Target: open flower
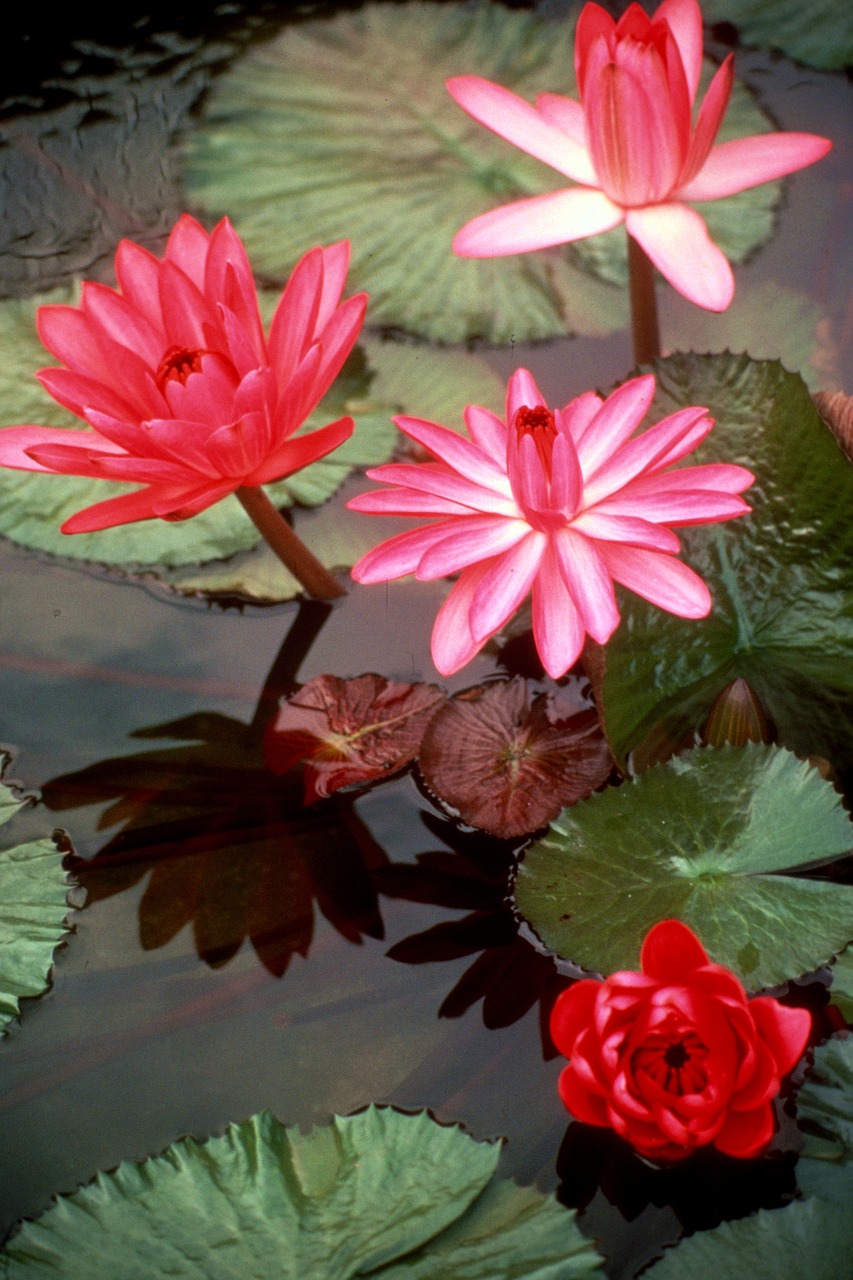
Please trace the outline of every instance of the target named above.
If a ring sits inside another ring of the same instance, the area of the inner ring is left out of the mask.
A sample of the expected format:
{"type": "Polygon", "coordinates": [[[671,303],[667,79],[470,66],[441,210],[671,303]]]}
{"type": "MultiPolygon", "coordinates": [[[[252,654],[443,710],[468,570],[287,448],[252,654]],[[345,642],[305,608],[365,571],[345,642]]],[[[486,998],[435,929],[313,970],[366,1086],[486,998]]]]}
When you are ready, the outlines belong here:
{"type": "Polygon", "coordinates": [[[80,306],[43,306],[38,311],[38,332],[46,347],[66,368],[49,367],[37,374],[50,395],[92,427],[80,431],[25,425],[0,430],[0,464],[22,470],[72,474],[141,484],[145,487],[76,512],[62,527],[65,533],[86,532],[153,517],[183,520],[242,487],[253,487],[283,477],[324,456],[351,435],[355,425],[349,416],[296,438],[294,434],[327,391],[352,348],[363,321],[367,295],[357,295],[341,303],[349,256],[348,242],[310,250],[295,267],[265,338],[251,270],[242,244],[226,218],[210,234],[186,214],[175,225],[162,260],[127,240],[118,245],[115,263],[118,291],[98,283],[84,283],[80,306]]]}
{"type": "Polygon", "coordinates": [[[580,185],[515,202],[473,219],[455,236],[453,250],[463,257],[492,257],[538,249],[591,236],[622,223],[669,282],[688,299],[713,311],[725,310],[734,295],[733,275],[724,254],[710,239],[703,219],[687,202],[721,198],[793,172],[820,159],[833,145],[821,137],[803,133],[771,133],[713,145],[727,106],[733,82],[733,56],[728,56],[713,78],[694,123],[693,110],[702,64],[702,20],[697,0],[665,0],[651,18],[634,2],[617,23],[596,3],[587,3],[579,16],[575,40],[575,62],[580,101],[549,93],[540,94],[533,106],[504,87],[470,74],[449,79],[446,86],[457,103],[474,119],[580,185]]]}
{"type": "Polygon", "coordinates": [[[749,1158],[759,1154],[772,1139],[774,1124],[772,1101],[779,1092],[781,1079],[794,1067],[804,1050],[812,1021],[807,1009],[786,1007],[769,996],[748,1000],[740,982],[730,970],[710,962],[696,935],[678,920],[664,920],[650,929],[641,949],[641,973],[620,970],[602,982],[583,979],[560,994],[552,1012],[551,1033],[558,1050],[570,1059],[558,1082],[562,1101],[577,1120],[613,1129],[645,1157],[659,1161],[676,1160],[709,1143],[730,1156],[749,1158]]]}
{"type": "Polygon", "coordinates": [[[508,382],[505,422],[483,407],[469,406],[464,413],[470,440],[442,426],[409,416],[394,419],[398,427],[432,454],[436,462],[383,465],[366,473],[395,487],[358,496],[348,504],[352,509],[379,514],[440,517],[434,523],[397,535],[362,557],[351,571],[356,581],[372,584],[413,573],[423,581],[462,572],[438,614],[432,634],[432,655],[438,671],[448,676],[466,664],[532,591],[534,639],[546,672],[560,677],[579,656],[586,634],[604,644],[620,621],[612,582],[618,582],[671,613],[690,618],[706,616],[712,604],[706,584],[674,555],[681,547],[670,527],[730,519],[751,509],[737,495],[755,479],[742,466],[715,464],[667,470],[701,443],[714,424],[703,407],[681,409],[638,436],[632,436],[651,404],[656,382],[651,374],[630,380],[604,400],[591,391],[552,412],[528,371],[520,368],[508,382]]]}

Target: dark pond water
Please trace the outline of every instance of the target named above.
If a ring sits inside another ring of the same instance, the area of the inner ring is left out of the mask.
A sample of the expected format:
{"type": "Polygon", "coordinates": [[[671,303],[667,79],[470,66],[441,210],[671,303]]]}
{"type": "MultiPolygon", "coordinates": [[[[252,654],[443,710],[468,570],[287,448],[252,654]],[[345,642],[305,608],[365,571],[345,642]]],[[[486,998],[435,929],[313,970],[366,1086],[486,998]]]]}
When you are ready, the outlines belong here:
{"type": "MultiPolygon", "coordinates": [[[[12,774],[43,791],[46,804],[25,820],[41,834],[61,824],[89,866],[77,872],[89,895],[70,944],[58,955],[53,990],[27,1008],[0,1047],[0,1233],[106,1168],[158,1152],[186,1132],[204,1136],[263,1108],[303,1126],[378,1100],[462,1122],[476,1137],[506,1136],[501,1171],[588,1207],[581,1224],[609,1256],[612,1277],[626,1276],[678,1232],[780,1202],[793,1185],[792,1159],[769,1157],[755,1166],[702,1158],[673,1174],[648,1171],[606,1135],[571,1129],[554,1089],[560,1066],[543,1040],[540,1025],[564,979],[517,931],[504,895],[512,848],[457,829],[431,806],[410,776],[303,811],[295,785],[272,783],[259,764],[256,729],[295,679],[376,670],[395,679],[435,679],[427,639],[442,592],[438,583],[355,589],[329,611],[294,604],[236,609],[177,599],[158,587],[100,570],[60,563],[5,543],[0,544],[0,736],[16,752],[12,774]]],[[[0,289],[9,296],[46,288],[76,271],[107,278],[112,249],[122,234],[156,245],[183,206],[173,139],[216,69],[287,15],[287,6],[226,6],[203,15],[146,13],[106,28],[80,13],[78,29],[55,28],[47,44],[19,13],[1,122],[0,168],[7,196],[0,222],[0,289]]],[[[768,282],[805,291],[826,313],[815,383],[853,388],[851,84],[762,54],[740,52],[738,68],[782,124],[835,137],[838,149],[812,176],[791,181],[775,239],[738,274],[738,313],[752,287],[768,282]]],[[[631,367],[628,335],[487,354],[502,375],[526,363],[556,403],[593,385],[608,386],[631,367]]],[[[672,290],[660,290],[665,342],[675,348],[694,317],[672,290]]],[[[506,665],[483,655],[446,685],[457,690],[506,665]]],[[[757,343],[757,354],[774,354],[772,337],[757,343]]]]}

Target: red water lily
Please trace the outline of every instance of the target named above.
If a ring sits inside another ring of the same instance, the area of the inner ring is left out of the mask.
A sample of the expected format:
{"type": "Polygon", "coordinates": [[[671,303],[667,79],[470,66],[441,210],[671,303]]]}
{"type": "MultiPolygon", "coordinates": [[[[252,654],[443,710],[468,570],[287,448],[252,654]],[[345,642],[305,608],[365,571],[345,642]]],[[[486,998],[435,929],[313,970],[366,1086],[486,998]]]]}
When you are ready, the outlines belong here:
{"type": "Polygon", "coordinates": [[[664,920],[650,930],[641,948],[641,973],[619,970],[604,981],[581,980],[559,995],[553,1010],[550,1027],[556,1047],[570,1060],[559,1080],[561,1098],[576,1120],[613,1129],[649,1159],[667,1161],[682,1158],[696,1148],[710,1144],[733,1157],[750,1158],[761,1153],[773,1137],[773,1101],[783,1079],[804,1052],[812,1020],[807,1010],[785,1006],[769,996],[748,1000],[739,979],[725,967],[710,962],[696,935],[679,920],[664,920]]]}
{"type": "Polygon", "coordinates": [[[72,474],[140,484],[144,487],[77,512],[62,527],[65,533],[86,532],[153,517],[183,520],[242,487],[254,487],[290,474],[327,454],[351,435],[355,425],[349,416],[301,436],[294,434],[331,385],[355,343],[364,317],[366,294],[341,301],[349,259],[349,242],[311,250],[301,259],[281,297],[267,337],[262,326],[253,278],[243,245],[226,218],[210,234],[186,214],[175,225],[162,260],[129,240],[119,244],[115,262],[118,290],[96,283],[84,283],[80,306],[43,306],[38,311],[38,330],[45,347],[66,367],[44,369],[38,375],[48,393],[92,428],[78,431],[27,425],[0,430],[0,464],[22,470],[72,474]]]}
{"type": "Polygon", "coordinates": [[[575,36],[575,61],[580,102],[551,92],[539,95],[534,106],[505,88],[474,75],[455,76],[446,83],[453,98],[474,119],[578,184],[555,192],[514,202],[473,219],[459,231],[452,246],[460,257],[493,257],[548,247],[597,234],[623,223],[659,270],[682,295],[715,312],[727,308],[735,291],[732,273],[724,254],[711,240],[702,217],[688,204],[724,197],[793,172],[820,159],[833,145],[826,139],[805,133],[770,133],[713,145],[729,101],[733,80],[733,55],[729,55],[715,74],[694,121],[693,112],[702,64],[702,20],[697,0],[664,0],[651,19],[638,4],[631,4],[617,24],[598,4],[588,3],[581,12],[575,36]]]}
{"type": "Polygon", "coordinates": [[[704,440],[714,423],[702,406],[679,410],[638,436],[634,434],[650,406],[656,385],[652,374],[630,380],[604,400],[591,391],[552,412],[528,371],[520,368],[508,382],[505,422],[483,407],[469,405],[464,414],[471,440],[438,424],[411,417],[396,417],[399,428],[433,455],[435,462],[388,464],[366,473],[394,487],[357,496],[348,505],[355,510],[377,514],[438,517],[434,522],[390,538],[360,559],[351,573],[361,583],[381,582],[413,573],[424,581],[462,572],[435,619],[431,650],[437,670],[448,676],[466,664],[532,591],[534,639],[546,672],[560,677],[578,658],[587,634],[604,644],[619,622],[613,581],[678,616],[694,619],[708,614],[712,601],[705,583],[675,556],[681,545],[670,527],[731,519],[750,510],[738,495],[754,481],[750,471],[726,463],[667,470],[704,440]]]}

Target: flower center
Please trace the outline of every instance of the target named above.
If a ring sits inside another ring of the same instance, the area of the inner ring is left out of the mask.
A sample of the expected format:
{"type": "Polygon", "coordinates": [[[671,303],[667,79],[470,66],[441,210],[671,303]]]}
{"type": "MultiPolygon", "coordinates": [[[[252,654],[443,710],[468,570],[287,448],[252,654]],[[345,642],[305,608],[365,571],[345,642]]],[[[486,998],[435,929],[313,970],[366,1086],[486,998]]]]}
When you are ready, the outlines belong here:
{"type": "Polygon", "coordinates": [[[184,384],[192,373],[201,372],[202,366],[202,357],[208,352],[203,349],[192,349],[184,347],[172,346],[166,351],[159,364],[156,375],[156,382],[161,392],[169,381],[178,381],[184,384]]]}
{"type": "Polygon", "coordinates": [[[542,404],[534,407],[522,406],[516,412],[513,424],[518,442],[526,435],[531,436],[546,473],[550,478],[553,446],[557,433],[553,412],[542,404]]]}
{"type": "Polygon", "coordinates": [[[658,1042],[647,1043],[634,1053],[632,1064],[634,1070],[647,1076],[668,1093],[679,1095],[700,1093],[707,1087],[708,1075],[705,1064],[708,1053],[707,1047],[695,1032],[689,1032],[676,1039],[662,1039],[658,1042]]]}

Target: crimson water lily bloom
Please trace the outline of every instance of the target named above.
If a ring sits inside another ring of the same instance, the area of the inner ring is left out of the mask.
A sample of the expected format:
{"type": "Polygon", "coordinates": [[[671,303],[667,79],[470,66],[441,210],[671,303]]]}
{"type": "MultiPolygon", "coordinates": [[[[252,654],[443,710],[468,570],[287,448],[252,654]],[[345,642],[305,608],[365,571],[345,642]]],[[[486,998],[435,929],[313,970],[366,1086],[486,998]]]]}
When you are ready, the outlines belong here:
{"type": "Polygon", "coordinates": [[[690,619],[707,615],[712,603],[706,584],[675,556],[681,546],[670,526],[728,520],[751,510],[738,495],[754,481],[750,471],[727,463],[668,470],[703,440],[714,424],[702,406],[679,410],[639,435],[633,435],[650,407],[656,384],[652,374],[630,380],[604,400],[591,391],[552,412],[528,370],[519,369],[508,383],[505,421],[481,406],[469,406],[464,413],[470,440],[440,425],[412,417],[394,418],[399,428],[434,456],[431,463],[382,465],[366,474],[394,487],[362,494],[349,502],[350,509],[377,514],[438,517],[435,522],[392,537],[361,558],[351,572],[357,582],[373,583],[413,574],[424,581],[462,572],[437,616],[432,635],[432,655],[438,671],[449,676],[468,662],[532,591],[534,641],[547,673],[562,676],[580,654],[586,634],[604,644],[619,622],[614,580],[667,611],[690,619]]]}
{"type": "Polygon", "coordinates": [[[739,979],[725,967],[710,962],[696,934],[673,918],[656,924],[647,935],[641,950],[641,973],[620,970],[602,982],[583,979],[560,994],[552,1012],[551,1033],[558,1050],[570,1059],[559,1080],[560,1097],[576,1120],[614,1129],[645,1157],[662,1162],[679,1159],[709,1143],[730,1156],[750,1158],[762,1153],[774,1135],[773,1100],[779,1092],[781,1079],[792,1069],[804,1051],[811,1024],[809,1011],[785,1006],[769,996],[748,1000],[739,979]]]}
{"type": "Polygon", "coordinates": [[[349,416],[301,436],[294,434],[327,391],[355,343],[364,317],[366,294],[341,302],[350,253],[347,241],[309,251],[297,265],[280,300],[267,337],[262,326],[253,278],[243,245],[226,218],[209,234],[187,214],[173,228],[162,260],[129,240],[119,244],[115,261],[118,290],[96,283],[84,283],[80,306],[41,306],[37,330],[45,346],[65,367],[44,368],[37,376],[54,399],[85,421],[90,429],[73,430],[24,425],[0,430],[0,464],[22,470],[72,474],[142,484],[143,488],[90,506],[64,522],[63,533],[81,533],[154,517],[189,518],[239,488],[258,486],[298,470],[330,452],[351,435],[355,425],[349,416]]]}
{"type": "Polygon", "coordinates": [[[820,159],[833,145],[826,139],[806,133],[771,133],[713,145],[727,106],[733,82],[733,55],[729,55],[715,74],[693,122],[693,110],[702,64],[702,20],[697,0],[664,0],[651,19],[637,4],[631,4],[617,24],[597,3],[586,4],[579,17],[574,44],[579,101],[551,93],[540,94],[534,106],[504,87],[470,74],[449,79],[446,86],[457,103],[474,119],[578,184],[551,193],[518,201],[472,219],[455,237],[453,250],[463,257],[492,257],[538,249],[592,236],[622,223],[676,290],[698,305],[716,311],[726,309],[734,293],[733,275],[724,254],[710,239],[704,221],[689,203],[721,198],[793,172],[820,159]]]}

